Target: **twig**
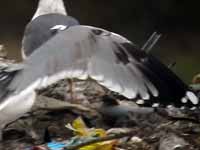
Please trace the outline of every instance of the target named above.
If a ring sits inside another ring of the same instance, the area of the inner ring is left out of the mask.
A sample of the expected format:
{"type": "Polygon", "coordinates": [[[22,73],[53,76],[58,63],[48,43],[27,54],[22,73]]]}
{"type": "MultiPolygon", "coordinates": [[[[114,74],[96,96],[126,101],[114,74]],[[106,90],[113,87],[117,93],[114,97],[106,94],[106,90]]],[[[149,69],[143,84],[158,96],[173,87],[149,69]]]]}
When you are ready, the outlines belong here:
{"type": "Polygon", "coordinates": [[[169,69],[173,68],[176,64],[176,62],[173,62],[169,64],[168,67],[169,69]]]}
{"type": "Polygon", "coordinates": [[[125,133],[121,133],[113,135],[108,135],[110,136],[100,138],[94,139],[87,141],[83,142],[73,146],[69,146],[65,147],[65,150],[75,150],[81,148],[81,147],[96,143],[101,142],[108,141],[116,139],[120,139],[120,138],[132,136],[136,134],[137,132],[136,128],[135,130],[130,131],[125,133]]]}
{"type": "Polygon", "coordinates": [[[147,41],[142,47],[141,49],[146,52],[147,52],[147,53],[151,51],[151,50],[160,38],[161,36],[161,34],[157,34],[157,32],[154,32],[147,41]]]}

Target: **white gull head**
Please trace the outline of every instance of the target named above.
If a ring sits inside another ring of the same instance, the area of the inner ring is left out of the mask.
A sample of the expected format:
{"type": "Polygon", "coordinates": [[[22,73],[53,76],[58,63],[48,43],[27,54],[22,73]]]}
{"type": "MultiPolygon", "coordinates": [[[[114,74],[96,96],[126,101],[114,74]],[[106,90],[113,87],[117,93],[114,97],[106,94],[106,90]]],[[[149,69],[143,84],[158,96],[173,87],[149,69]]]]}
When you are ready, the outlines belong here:
{"type": "Polygon", "coordinates": [[[63,0],[40,0],[38,6],[38,7],[35,14],[34,15],[32,19],[33,20],[39,16],[51,13],[56,13],[60,14],[67,15],[67,14],[63,0]]]}

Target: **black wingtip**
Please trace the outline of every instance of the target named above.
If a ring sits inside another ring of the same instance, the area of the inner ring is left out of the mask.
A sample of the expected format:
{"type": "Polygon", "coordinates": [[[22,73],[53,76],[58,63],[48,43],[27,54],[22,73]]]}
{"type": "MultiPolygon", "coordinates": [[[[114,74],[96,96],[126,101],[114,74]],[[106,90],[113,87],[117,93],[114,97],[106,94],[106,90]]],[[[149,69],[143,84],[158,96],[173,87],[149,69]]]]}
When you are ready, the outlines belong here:
{"type": "Polygon", "coordinates": [[[144,51],[141,50],[134,46],[129,43],[122,43],[123,47],[127,50],[132,57],[137,60],[138,64],[135,64],[138,68],[153,85],[155,86],[159,93],[158,96],[153,96],[151,92],[149,91],[150,96],[150,100],[138,101],[138,102],[141,106],[150,107],[154,106],[161,107],[173,106],[179,108],[184,107],[184,106],[188,108],[198,108],[199,106],[199,100],[197,96],[195,94],[177,75],[161,62],[156,58],[150,54],[148,54],[144,51]]]}

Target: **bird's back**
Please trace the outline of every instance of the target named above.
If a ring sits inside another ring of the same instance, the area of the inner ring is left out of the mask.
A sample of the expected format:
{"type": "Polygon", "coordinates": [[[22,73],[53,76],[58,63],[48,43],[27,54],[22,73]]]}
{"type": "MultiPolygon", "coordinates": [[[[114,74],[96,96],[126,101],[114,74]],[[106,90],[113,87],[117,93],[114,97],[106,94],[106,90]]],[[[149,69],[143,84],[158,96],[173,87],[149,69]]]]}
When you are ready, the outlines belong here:
{"type": "Polygon", "coordinates": [[[56,26],[62,26],[67,28],[71,26],[78,25],[79,25],[79,22],[75,19],[73,17],[67,16],[60,14],[45,14],[47,15],[42,15],[36,18],[29,23],[26,27],[22,43],[22,50],[24,54],[26,57],[30,55],[33,51],[39,47],[55,35],[59,30],[51,30],[56,26]]]}

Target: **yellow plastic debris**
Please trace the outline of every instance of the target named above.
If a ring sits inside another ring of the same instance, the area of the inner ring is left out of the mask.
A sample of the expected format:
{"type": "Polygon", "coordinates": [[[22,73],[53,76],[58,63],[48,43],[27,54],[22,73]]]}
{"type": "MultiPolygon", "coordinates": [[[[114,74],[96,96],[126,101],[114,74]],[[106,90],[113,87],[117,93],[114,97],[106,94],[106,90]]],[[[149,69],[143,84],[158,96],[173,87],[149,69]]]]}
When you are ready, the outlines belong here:
{"type": "Polygon", "coordinates": [[[88,146],[85,146],[79,149],[80,150],[115,150],[116,141],[113,140],[113,141],[100,142],[95,144],[92,144],[88,146]]]}
{"type": "MultiPolygon", "coordinates": [[[[79,118],[75,119],[70,127],[70,125],[65,126],[68,128],[72,130],[72,132],[73,130],[75,135],[84,138],[90,138],[94,137],[99,138],[108,136],[107,135],[106,130],[102,129],[88,128],[80,116],[79,118]]],[[[81,148],[78,149],[80,150],[114,150],[117,142],[117,140],[112,140],[110,141],[100,142],[88,145],[81,148]]]]}

